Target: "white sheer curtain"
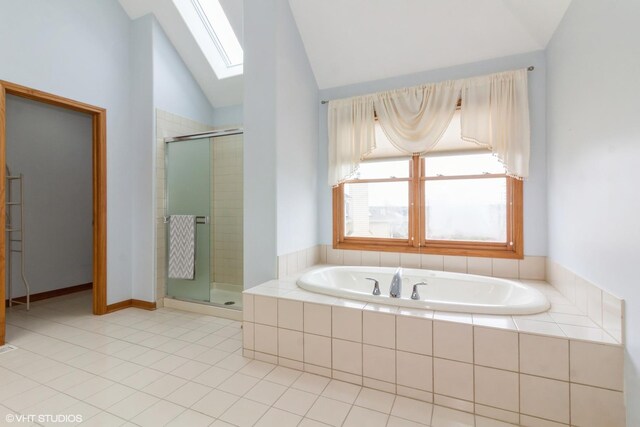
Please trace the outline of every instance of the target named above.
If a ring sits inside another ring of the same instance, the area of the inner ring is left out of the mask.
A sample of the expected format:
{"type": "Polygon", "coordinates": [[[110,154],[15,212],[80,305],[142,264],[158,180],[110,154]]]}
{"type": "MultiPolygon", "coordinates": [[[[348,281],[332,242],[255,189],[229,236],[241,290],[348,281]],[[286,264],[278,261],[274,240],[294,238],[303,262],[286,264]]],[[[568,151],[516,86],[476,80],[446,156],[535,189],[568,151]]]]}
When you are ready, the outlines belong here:
{"type": "Polygon", "coordinates": [[[433,149],[446,130],[456,109],[457,102],[460,95],[461,81],[448,81],[440,83],[419,86],[392,91],[379,93],[374,95],[374,105],[380,125],[391,143],[399,150],[409,154],[418,153],[423,154],[433,149]]]}
{"type": "Polygon", "coordinates": [[[369,96],[360,97],[330,101],[328,108],[329,145],[329,185],[334,186],[351,177],[357,170],[362,159],[375,148],[375,123],[373,98],[369,96]]]}
{"type": "Polygon", "coordinates": [[[506,72],[464,80],[461,95],[461,130],[463,139],[477,143],[487,147],[499,158],[504,165],[509,175],[522,179],[528,176],[530,144],[530,128],[528,98],[527,69],[506,72]]]}
{"type": "MultiPolygon", "coordinates": [[[[456,109],[457,100],[462,98],[461,117],[461,127],[462,139],[476,143],[492,151],[504,164],[509,175],[520,178],[528,177],[530,133],[527,80],[527,71],[523,69],[467,79],[430,84],[330,102],[328,114],[329,136],[329,185],[334,186],[352,177],[362,160],[376,158],[375,124],[374,111],[384,132],[399,154],[409,156],[414,153],[425,154],[434,148],[447,129],[456,109]]],[[[387,150],[381,157],[389,157],[387,150]]]]}

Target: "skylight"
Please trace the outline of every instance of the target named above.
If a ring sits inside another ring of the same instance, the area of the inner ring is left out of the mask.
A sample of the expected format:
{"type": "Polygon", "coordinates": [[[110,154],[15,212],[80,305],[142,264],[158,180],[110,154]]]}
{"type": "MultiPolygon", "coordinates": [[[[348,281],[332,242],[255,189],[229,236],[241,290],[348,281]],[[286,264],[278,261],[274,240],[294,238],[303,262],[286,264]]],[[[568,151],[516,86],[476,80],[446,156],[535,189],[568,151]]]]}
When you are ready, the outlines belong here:
{"type": "Polygon", "coordinates": [[[227,67],[233,67],[243,64],[243,50],[219,1],[220,0],[191,0],[213,42],[221,55],[227,67]]]}
{"type": "Polygon", "coordinates": [[[223,79],[243,74],[243,49],[219,0],[172,0],[190,31],[193,37],[218,79],[223,79]]]}

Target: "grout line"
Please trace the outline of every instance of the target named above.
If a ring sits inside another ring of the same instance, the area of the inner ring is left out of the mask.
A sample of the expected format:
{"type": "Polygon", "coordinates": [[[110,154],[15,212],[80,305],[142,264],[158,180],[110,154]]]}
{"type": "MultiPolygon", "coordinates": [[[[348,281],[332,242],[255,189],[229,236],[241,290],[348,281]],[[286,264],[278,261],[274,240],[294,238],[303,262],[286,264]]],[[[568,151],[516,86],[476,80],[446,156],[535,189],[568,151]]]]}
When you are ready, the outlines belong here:
{"type": "Polygon", "coordinates": [[[567,377],[569,380],[568,390],[569,394],[569,408],[568,406],[569,414],[569,423],[570,425],[572,420],[571,401],[571,370],[571,346],[569,342],[568,344],[568,375],[567,377]]]}

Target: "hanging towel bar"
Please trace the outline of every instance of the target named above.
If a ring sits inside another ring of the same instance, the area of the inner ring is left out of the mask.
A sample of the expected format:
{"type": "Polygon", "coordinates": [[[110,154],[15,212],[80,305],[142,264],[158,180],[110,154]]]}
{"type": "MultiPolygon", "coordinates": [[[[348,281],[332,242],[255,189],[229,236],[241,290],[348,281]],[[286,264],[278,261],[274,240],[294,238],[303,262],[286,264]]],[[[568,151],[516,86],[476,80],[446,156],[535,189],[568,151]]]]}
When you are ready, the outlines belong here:
{"type": "MultiPolygon", "coordinates": [[[[209,216],[196,216],[196,224],[209,224],[210,221],[209,216]]],[[[164,216],[163,219],[163,221],[165,224],[169,222],[171,217],[172,216],[164,216]]]]}

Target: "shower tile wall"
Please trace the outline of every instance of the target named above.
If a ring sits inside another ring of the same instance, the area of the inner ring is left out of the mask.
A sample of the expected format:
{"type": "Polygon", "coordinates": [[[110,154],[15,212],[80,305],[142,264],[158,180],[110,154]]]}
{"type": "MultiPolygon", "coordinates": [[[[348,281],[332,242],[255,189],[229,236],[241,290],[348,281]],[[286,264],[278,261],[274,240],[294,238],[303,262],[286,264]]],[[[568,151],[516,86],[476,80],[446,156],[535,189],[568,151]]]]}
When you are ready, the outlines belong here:
{"type": "Polygon", "coordinates": [[[241,292],[243,285],[243,155],[243,139],[241,135],[235,135],[218,138],[212,147],[212,201],[212,247],[211,270],[213,274],[213,283],[218,284],[227,284],[237,286],[241,292]]]}
{"type": "Polygon", "coordinates": [[[204,124],[181,117],[161,110],[156,110],[156,243],[156,294],[159,306],[162,306],[162,300],[165,294],[166,284],[166,245],[165,226],[163,222],[163,217],[165,213],[165,149],[164,138],[173,136],[189,134],[208,131],[214,129],[212,126],[204,124]]]}

